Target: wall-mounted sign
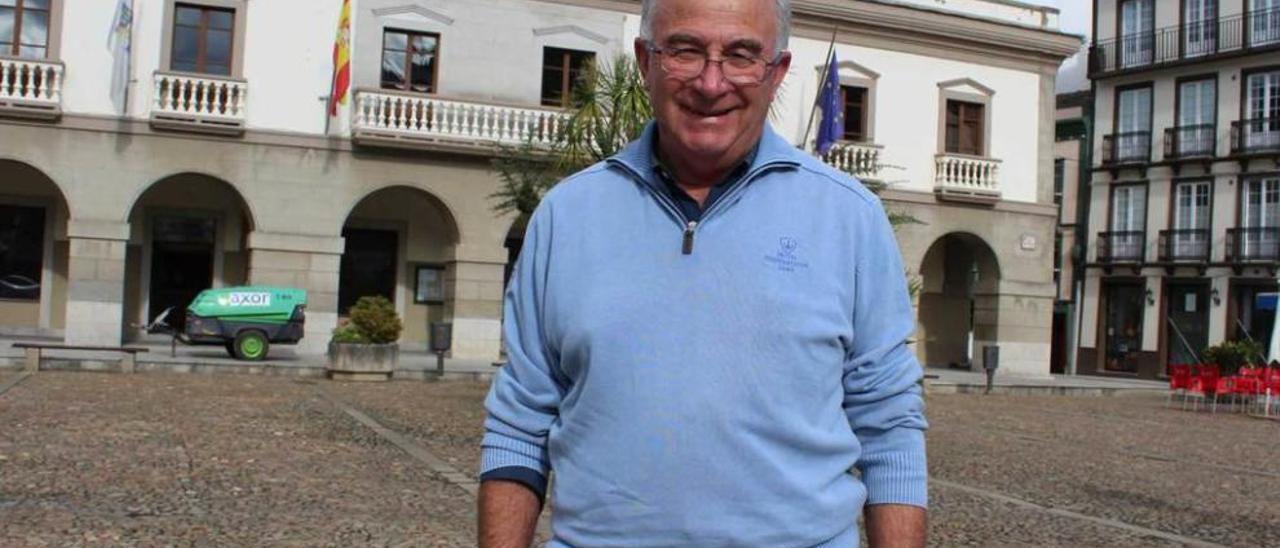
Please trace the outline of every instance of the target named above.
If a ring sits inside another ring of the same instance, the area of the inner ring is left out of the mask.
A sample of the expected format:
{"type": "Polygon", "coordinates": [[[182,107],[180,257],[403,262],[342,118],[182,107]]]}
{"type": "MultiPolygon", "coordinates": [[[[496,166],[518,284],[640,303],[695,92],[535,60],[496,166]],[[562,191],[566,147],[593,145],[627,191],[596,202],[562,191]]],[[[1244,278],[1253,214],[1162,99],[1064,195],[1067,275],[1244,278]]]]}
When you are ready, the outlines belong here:
{"type": "Polygon", "coordinates": [[[416,268],[415,304],[438,304],[444,302],[444,267],[433,265],[423,265],[416,268]]]}

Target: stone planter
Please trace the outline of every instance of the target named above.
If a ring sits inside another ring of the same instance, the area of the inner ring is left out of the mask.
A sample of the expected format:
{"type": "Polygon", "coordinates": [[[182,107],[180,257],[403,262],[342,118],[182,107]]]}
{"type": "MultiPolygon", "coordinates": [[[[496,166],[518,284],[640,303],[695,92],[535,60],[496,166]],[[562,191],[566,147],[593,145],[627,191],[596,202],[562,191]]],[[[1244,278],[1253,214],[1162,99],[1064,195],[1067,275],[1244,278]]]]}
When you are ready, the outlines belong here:
{"type": "Polygon", "coordinates": [[[398,344],[359,344],[330,342],[328,350],[328,361],[327,370],[330,378],[336,380],[361,381],[389,381],[397,366],[398,360],[398,344]]]}

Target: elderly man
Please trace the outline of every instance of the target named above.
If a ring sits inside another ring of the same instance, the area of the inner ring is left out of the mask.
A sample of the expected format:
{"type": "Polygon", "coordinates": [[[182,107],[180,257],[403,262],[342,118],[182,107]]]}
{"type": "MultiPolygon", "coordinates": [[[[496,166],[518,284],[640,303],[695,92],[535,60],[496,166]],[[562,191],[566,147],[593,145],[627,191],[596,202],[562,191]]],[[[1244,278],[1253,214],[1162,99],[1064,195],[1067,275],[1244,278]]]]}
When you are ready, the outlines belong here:
{"type": "Polygon", "coordinates": [[[878,200],[857,182],[803,153],[766,127],[767,110],[792,61],[786,47],[790,21],[788,0],[644,0],[641,37],[634,47],[657,117],[640,138],[614,158],[567,178],[550,193],[533,216],[506,298],[506,337],[510,360],[495,380],[487,400],[480,501],[480,545],[490,547],[529,545],[551,471],[555,471],[551,546],[854,546],[860,540],[855,518],[864,505],[868,537],[873,545],[923,546],[927,479],[919,367],[904,342],[915,327],[901,263],[888,220],[878,200]]]}

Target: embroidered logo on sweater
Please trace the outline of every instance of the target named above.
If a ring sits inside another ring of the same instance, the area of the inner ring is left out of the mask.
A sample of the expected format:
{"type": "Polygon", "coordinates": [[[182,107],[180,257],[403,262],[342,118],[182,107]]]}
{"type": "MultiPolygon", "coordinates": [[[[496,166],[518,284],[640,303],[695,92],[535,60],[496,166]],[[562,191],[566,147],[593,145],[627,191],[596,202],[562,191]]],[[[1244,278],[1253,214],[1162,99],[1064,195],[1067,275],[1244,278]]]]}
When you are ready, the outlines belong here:
{"type": "Polygon", "coordinates": [[[775,267],[780,271],[793,272],[798,269],[808,268],[809,264],[799,258],[797,251],[799,247],[799,242],[793,237],[783,237],[779,238],[779,247],[777,251],[764,257],[765,261],[775,267]]]}

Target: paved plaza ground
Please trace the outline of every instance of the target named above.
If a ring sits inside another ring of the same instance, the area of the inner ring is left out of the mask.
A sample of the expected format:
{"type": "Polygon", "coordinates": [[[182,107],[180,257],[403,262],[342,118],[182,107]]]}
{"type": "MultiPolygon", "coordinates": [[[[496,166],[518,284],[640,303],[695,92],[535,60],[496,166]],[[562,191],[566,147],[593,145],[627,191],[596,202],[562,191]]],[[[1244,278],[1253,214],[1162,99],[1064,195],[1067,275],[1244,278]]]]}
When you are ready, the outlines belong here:
{"type": "MultiPolygon", "coordinates": [[[[26,378],[0,396],[0,546],[160,545],[474,546],[474,485],[485,383],[403,381],[378,384],[347,384],[266,376],[41,372],[26,378]]],[[[1164,408],[1161,397],[1137,395],[1097,398],[1046,396],[930,394],[931,545],[1142,546],[1171,545],[1280,546],[1280,424],[1226,413],[1194,413],[1164,408]]],[[[0,391],[20,374],[0,370],[0,391]]]]}

